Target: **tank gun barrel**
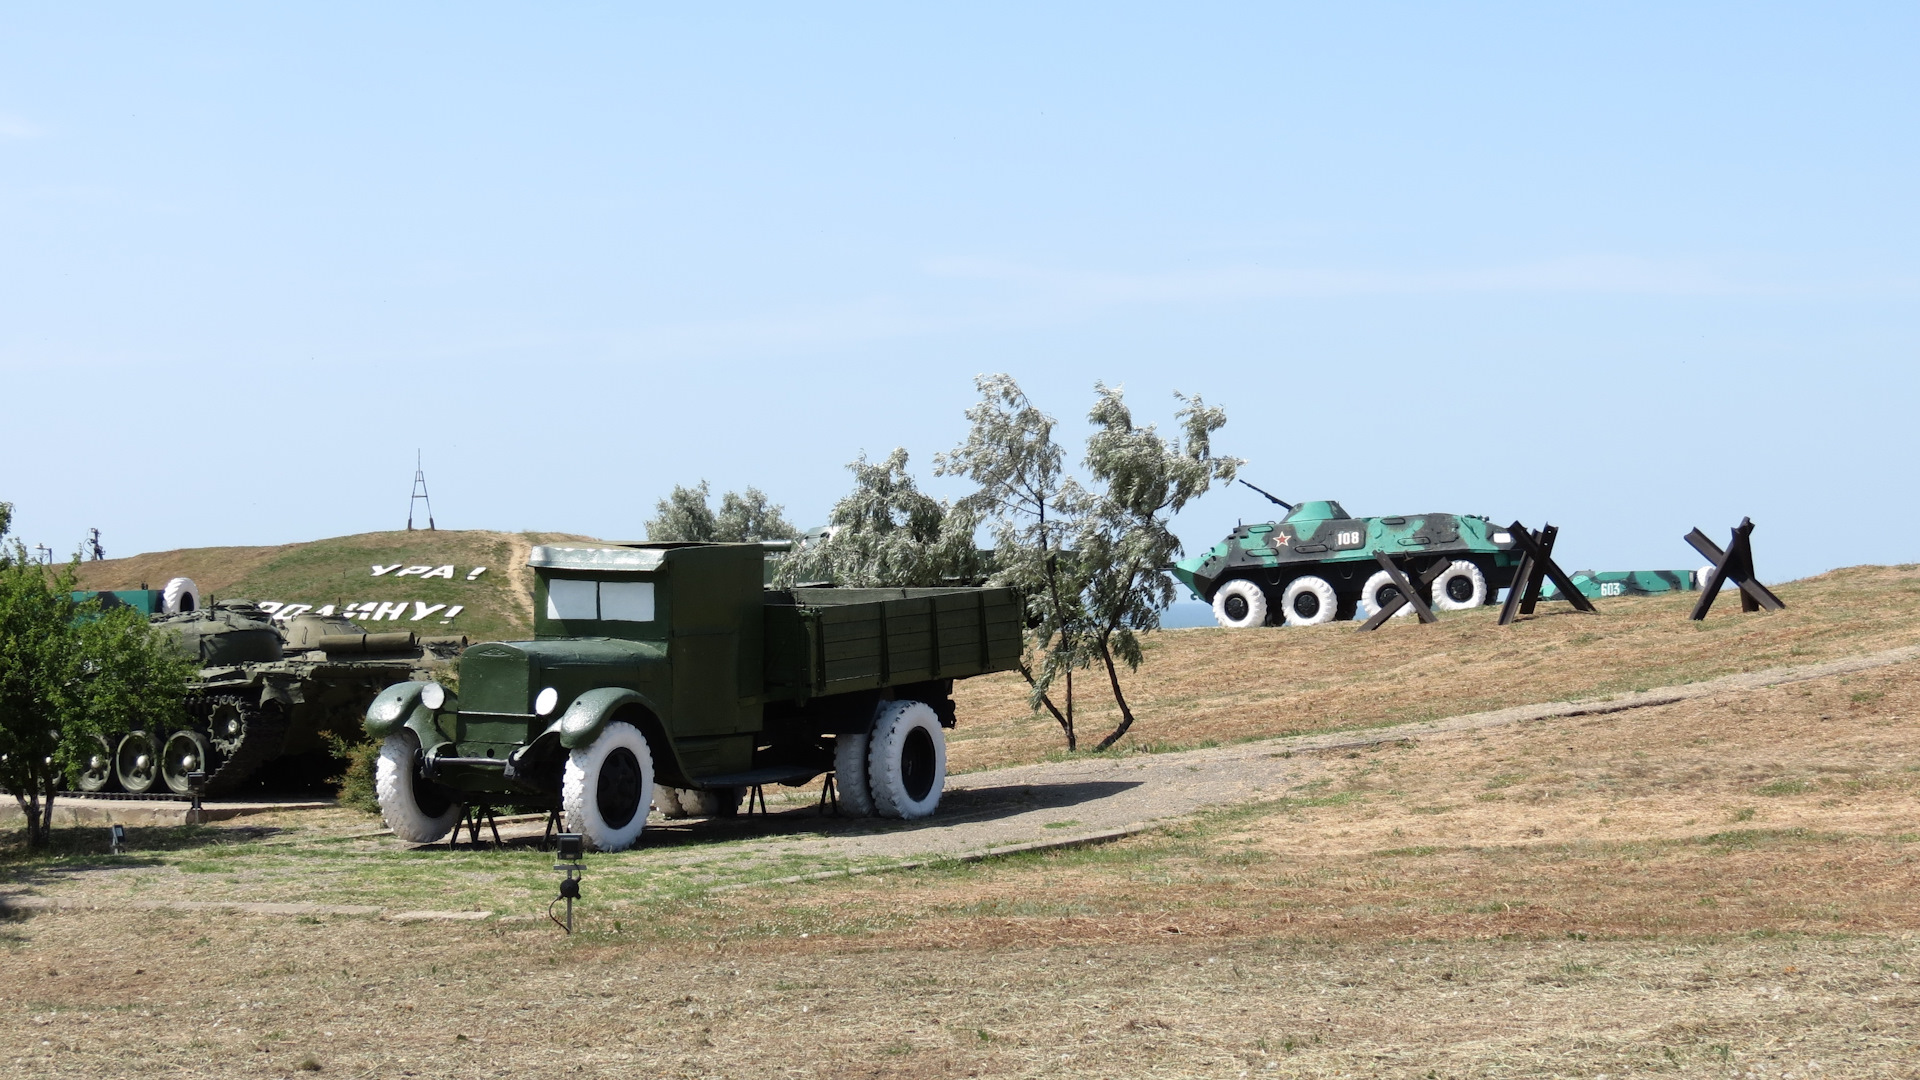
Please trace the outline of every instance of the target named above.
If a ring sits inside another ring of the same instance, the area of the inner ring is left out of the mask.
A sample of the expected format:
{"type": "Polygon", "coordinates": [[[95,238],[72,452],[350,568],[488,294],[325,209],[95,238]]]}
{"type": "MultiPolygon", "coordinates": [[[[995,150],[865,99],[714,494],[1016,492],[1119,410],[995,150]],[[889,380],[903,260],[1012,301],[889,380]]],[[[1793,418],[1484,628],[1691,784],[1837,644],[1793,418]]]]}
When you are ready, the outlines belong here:
{"type": "Polygon", "coordinates": [[[1255,491],[1290,513],[1295,505],[1282,500],[1261,488],[1243,479],[1238,479],[1240,483],[1255,491]]]}

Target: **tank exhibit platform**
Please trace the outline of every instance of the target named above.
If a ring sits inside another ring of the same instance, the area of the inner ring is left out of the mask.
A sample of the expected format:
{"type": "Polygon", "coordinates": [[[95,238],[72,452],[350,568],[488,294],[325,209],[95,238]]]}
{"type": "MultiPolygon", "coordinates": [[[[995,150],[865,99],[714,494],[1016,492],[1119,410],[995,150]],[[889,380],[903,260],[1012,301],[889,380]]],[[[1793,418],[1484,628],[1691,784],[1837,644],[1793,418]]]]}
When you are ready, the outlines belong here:
{"type": "MultiPolygon", "coordinates": [[[[226,820],[259,814],[332,808],[334,801],[307,796],[267,797],[238,800],[203,800],[201,808],[195,812],[190,798],[182,796],[95,795],[60,792],[53,804],[53,826],[100,825],[176,826],[226,820]]],[[[0,828],[23,828],[25,816],[14,796],[0,794],[0,828]]]]}

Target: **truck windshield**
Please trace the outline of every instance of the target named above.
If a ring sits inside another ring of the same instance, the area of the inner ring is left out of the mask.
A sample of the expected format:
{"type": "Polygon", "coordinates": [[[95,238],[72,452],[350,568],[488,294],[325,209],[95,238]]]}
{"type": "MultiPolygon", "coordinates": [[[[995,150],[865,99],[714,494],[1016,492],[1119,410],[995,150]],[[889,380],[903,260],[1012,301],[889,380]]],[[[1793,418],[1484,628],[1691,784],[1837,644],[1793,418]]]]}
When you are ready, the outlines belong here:
{"type": "Polygon", "coordinates": [[[567,579],[551,579],[548,583],[547,618],[559,620],[585,620],[649,622],[654,619],[654,586],[652,582],[602,581],[567,579]]]}

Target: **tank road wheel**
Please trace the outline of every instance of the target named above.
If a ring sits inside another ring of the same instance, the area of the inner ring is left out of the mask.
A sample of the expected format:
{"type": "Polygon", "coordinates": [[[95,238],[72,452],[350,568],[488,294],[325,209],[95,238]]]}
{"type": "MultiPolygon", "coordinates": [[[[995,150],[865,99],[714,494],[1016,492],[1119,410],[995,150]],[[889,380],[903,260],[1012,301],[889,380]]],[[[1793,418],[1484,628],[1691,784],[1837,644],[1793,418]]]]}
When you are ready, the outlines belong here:
{"type": "Polygon", "coordinates": [[[176,794],[191,794],[188,774],[198,771],[210,774],[210,747],[207,738],[192,730],[180,730],[170,736],[164,745],[161,757],[161,774],[167,787],[176,794]]]}
{"type": "Polygon", "coordinates": [[[654,770],[650,750],[643,735],[629,723],[612,720],[592,744],[572,751],[566,765],[562,785],[562,819],[566,831],[577,833],[596,851],[615,852],[627,849],[637,841],[646,823],[646,810],[653,798],[654,770]]]}
{"type": "Polygon", "coordinates": [[[1432,586],[1433,607],[1437,610],[1464,610],[1483,605],[1487,600],[1488,588],[1484,575],[1477,565],[1468,560],[1454,560],[1432,586]]]}
{"type": "Polygon", "coordinates": [[[1265,625],[1268,613],[1267,597],[1258,584],[1245,579],[1234,579],[1221,585],[1213,595],[1212,608],[1218,625],[1229,628],[1251,628],[1265,625]]]}
{"type": "Polygon", "coordinates": [[[867,773],[876,814],[883,817],[914,819],[927,817],[936,810],[944,789],[946,758],[943,730],[933,709],[922,702],[902,700],[888,703],[879,714],[869,741],[867,773]]]}
{"type": "Polygon", "coordinates": [[[115,751],[114,760],[115,777],[126,792],[138,794],[150,791],[159,775],[160,747],[156,738],[146,731],[133,731],[122,737],[115,751]]]}
{"type": "MultiPolygon", "coordinates": [[[[1379,612],[1386,604],[1399,595],[1399,591],[1386,571],[1380,570],[1369,577],[1363,586],[1360,607],[1363,614],[1369,619],[1379,612]]],[[[1403,604],[1391,617],[1400,618],[1412,614],[1414,610],[1411,604],[1403,604]]]]}
{"type": "Polygon", "coordinates": [[[397,837],[408,842],[424,844],[440,840],[461,820],[465,808],[420,775],[417,737],[409,730],[388,737],[383,741],[375,770],[376,793],[384,821],[397,837]]]}
{"type": "Polygon", "coordinates": [[[651,805],[666,819],[682,819],[689,816],[689,812],[681,801],[680,794],[684,790],[663,785],[656,785],[651,805]]]}
{"type": "Polygon", "coordinates": [[[100,792],[110,787],[113,781],[114,752],[103,736],[91,736],[92,748],[87,759],[83,761],[75,780],[76,789],[83,792],[100,792]]]}
{"type": "MultiPolygon", "coordinates": [[[[839,811],[847,816],[862,817],[874,816],[875,807],[868,775],[869,734],[838,734],[835,740],[835,790],[839,811]]],[[[881,706],[883,710],[892,703],[884,701],[881,706]]]]}
{"type": "Polygon", "coordinates": [[[1339,605],[1332,585],[1320,577],[1308,575],[1294,579],[1287,587],[1282,597],[1282,608],[1287,626],[1307,626],[1327,623],[1334,619],[1339,605]]]}

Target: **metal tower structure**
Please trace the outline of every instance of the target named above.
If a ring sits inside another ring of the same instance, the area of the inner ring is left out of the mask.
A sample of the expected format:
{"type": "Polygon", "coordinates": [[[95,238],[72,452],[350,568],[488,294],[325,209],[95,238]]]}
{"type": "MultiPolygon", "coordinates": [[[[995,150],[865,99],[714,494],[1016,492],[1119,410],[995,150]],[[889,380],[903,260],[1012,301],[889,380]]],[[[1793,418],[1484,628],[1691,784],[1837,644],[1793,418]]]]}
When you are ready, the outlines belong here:
{"type": "Polygon", "coordinates": [[[407,527],[408,531],[415,531],[414,511],[416,504],[423,503],[428,523],[425,528],[430,531],[436,531],[422,465],[420,451],[416,449],[416,469],[410,501],[407,527]]]}

